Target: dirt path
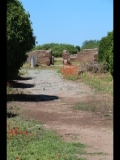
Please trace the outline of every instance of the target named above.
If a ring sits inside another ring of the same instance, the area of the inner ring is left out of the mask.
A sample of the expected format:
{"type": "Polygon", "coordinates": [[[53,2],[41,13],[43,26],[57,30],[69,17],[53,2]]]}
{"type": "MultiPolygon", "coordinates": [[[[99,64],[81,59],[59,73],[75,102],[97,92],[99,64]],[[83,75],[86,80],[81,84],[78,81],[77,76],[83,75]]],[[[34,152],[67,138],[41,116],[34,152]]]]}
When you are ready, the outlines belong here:
{"type": "MultiPolygon", "coordinates": [[[[31,102],[25,101],[21,102],[16,100],[16,104],[20,106],[23,111],[24,111],[23,116],[29,118],[33,118],[44,123],[45,129],[56,130],[58,134],[60,134],[64,140],[69,141],[81,142],[89,146],[87,149],[88,152],[103,152],[110,155],[99,154],[101,155],[96,154],[92,155],[84,155],[90,160],[113,160],[113,138],[112,123],[112,119],[108,117],[101,116],[99,113],[97,114],[90,112],[86,112],[81,110],[77,110],[72,107],[78,102],[91,103],[94,99],[95,103],[105,104],[110,102],[112,103],[111,99],[108,95],[104,95],[96,94],[93,89],[90,88],[81,82],[75,82],[63,80],[61,76],[57,74],[55,70],[29,70],[28,72],[31,79],[18,80],[18,85],[19,83],[23,84],[22,90],[27,94],[29,94],[33,96],[36,95],[31,102]]],[[[8,106],[11,104],[9,102],[8,106]]],[[[19,88],[19,85],[16,87],[19,88]]]]}

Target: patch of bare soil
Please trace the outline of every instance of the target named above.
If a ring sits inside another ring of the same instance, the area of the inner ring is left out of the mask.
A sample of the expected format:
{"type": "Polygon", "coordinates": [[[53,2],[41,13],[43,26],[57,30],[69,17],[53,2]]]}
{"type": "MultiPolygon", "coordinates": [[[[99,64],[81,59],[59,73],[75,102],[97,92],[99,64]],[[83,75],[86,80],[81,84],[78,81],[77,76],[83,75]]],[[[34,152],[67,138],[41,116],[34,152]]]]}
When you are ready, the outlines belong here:
{"type": "Polygon", "coordinates": [[[62,139],[66,141],[72,141],[84,143],[88,146],[86,150],[91,154],[83,156],[90,160],[113,160],[113,127],[112,129],[113,121],[112,115],[113,109],[113,100],[111,96],[107,95],[96,94],[93,89],[90,88],[83,83],[79,82],[80,83],[69,81],[63,80],[61,76],[54,71],[50,70],[41,70],[43,71],[30,70],[29,73],[30,79],[20,80],[17,81],[17,84],[24,84],[16,87],[20,90],[26,94],[22,94],[22,99],[18,98],[19,96],[14,95],[14,103],[10,98],[11,95],[8,95],[8,108],[12,106],[18,106],[20,115],[28,119],[34,119],[39,122],[43,122],[46,129],[52,130],[56,130],[59,135],[61,135],[62,139]],[[93,109],[86,109],[86,111],[75,109],[76,103],[80,103],[93,109]]]}

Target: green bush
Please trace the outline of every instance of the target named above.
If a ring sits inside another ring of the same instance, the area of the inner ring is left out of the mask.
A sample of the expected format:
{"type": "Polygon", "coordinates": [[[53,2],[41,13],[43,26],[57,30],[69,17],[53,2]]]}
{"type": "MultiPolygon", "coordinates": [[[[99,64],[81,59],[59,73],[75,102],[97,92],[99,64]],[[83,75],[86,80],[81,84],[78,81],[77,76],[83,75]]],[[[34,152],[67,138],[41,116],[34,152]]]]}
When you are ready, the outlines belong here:
{"type": "Polygon", "coordinates": [[[13,79],[16,75],[17,77],[20,68],[26,60],[27,56],[26,57],[26,52],[31,50],[35,45],[35,36],[33,36],[33,29],[31,28],[30,15],[27,13],[25,11],[20,1],[18,0],[7,0],[7,33],[6,31],[7,39],[7,79],[13,79]]]}
{"type": "Polygon", "coordinates": [[[112,32],[108,32],[107,36],[102,38],[100,41],[100,43],[98,53],[98,58],[99,62],[100,62],[104,63],[107,67],[108,68],[107,71],[109,71],[113,77],[114,68],[113,70],[113,30],[112,32]]]}

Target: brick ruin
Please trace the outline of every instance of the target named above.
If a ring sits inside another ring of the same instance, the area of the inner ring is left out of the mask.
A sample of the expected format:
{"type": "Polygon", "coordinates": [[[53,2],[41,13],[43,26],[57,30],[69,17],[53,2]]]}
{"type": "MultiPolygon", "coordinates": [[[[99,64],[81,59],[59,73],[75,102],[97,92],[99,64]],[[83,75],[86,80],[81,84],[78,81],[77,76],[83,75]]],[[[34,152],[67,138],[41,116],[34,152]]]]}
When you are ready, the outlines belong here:
{"type": "Polygon", "coordinates": [[[98,48],[93,48],[95,49],[85,49],[81,52],[79,52],[75,55],[71,55],[70,58],[71,62],[75,62],[90,63],[94,63],[98,62],[98,48]]]}
{"type": "Polygon", "coordinates": [[[81,52],[77,52],[79,53],[72,55],[71,56],[67,50],[64,50],[63,53],[62,58],[63,56],[63,64],[66,65],[70,64],[71,66],[71,62],[77,62],[81,63],[81,65],[79,69],[79,74],[84,72],[87,71],[97,72],[100,71],[98,72],[102,71],[101,68],[101,64],[98,63],[98,49],[96,48],[92,49],[85,49],[81,52]]]}
{"type": "MultiPolygon", "coordinates": [[[[81,62],[82,64],[89,63],[97,63],[98,61],[98,49],[96,48],[92,49],[85,49],[81,52],[76,53],[78,54],[70,55],[70,54],[67,50],[63,50],[62,59],[63,57],[63,64],[71,64],[71,62],[81,62]]],[[[36,50],[32,52],[31,51],[28,55],[27,62],[32,63],[32,65],[33,67],[38,64],[45,64],[49,66],[50,64],[54,64],[54,57],[52,55],[52,51],[51,49],[49,50],[36,50]]]]}
{"type": "Polygon", "coordinates": [[[63,60],[63,64],[68,65],[68,64],[71,65],[70,56],[69,52],[67,50],[63,50],[63,55],[62,53],[63,60]]]}
{"type": "Polygon", "coordinates": [[[54,63],[53,60],[54,59],[52,55],[52,50],[51,49],[49,50],[36,50],[32,52],[31,51],[28,55],[27,62],[29,62],[31,65],[31,62],[32,58],[34,62],[34,66],[38,64],[45,64],[49,66],[49,65],[54,63]]]}

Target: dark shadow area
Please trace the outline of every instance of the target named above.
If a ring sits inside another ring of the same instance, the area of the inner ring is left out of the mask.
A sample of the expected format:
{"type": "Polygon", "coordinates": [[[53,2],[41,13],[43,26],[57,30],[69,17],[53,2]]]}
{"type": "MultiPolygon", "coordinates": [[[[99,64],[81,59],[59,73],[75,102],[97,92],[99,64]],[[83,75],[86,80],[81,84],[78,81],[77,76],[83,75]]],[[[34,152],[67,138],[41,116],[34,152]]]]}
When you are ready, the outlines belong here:
{"type": "Polygon", "coordinates": [[[15,80],[30,80],[34,78],[30,77],[22,77],[20,76],[14,79],[15,80]]]}
{"type": "Polygon", "coordinates": [[[9,81],[11,84],[13,88],[31,88],[35,86],[34,84],[21,83],[14,81],[9,81]]]}
{"type": "Polygon", "coordinates": [[[7,102],[10,101],[25,101],[29,102],[29,101],[33,102],[46,101],[56,100],[60,98],[58,96],[44,95],[34,95],[30,94],[32,95],[22,94],[8,94],[7,97],[7,102]]]}
{"type": "Polygon", "coordinates": [[[12,118],[18,116],[18,114],[14,114],[10,112],[6,112],[8,113],[6,114],[7,118],[12,118]]]}

